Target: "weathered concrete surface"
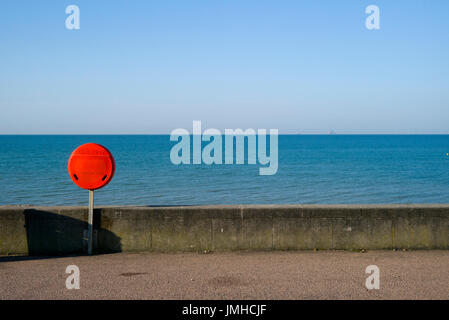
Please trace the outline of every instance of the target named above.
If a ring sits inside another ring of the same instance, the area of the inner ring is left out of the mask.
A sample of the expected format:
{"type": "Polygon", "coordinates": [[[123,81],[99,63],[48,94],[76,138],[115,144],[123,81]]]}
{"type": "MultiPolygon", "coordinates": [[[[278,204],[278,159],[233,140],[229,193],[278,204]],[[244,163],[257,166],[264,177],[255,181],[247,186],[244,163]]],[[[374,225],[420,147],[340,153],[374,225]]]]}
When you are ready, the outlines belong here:
{"type": "Polygon", "coordinates": [[[449,299],[449,250],[409,251],[388,251],[382,250],[363,253],[343,251],[318,251],[224,252],[208,254],[188,253],[124,253],[88,256],[54,257],[0,257],[0,299],[188,299],[383,299],[449,299]],[[68,290],[65,285],[68,275],[65,268],[70,265],[77,265],[80,271],[80,290],[68,290]],[[380,289],[368,290],[365,285],[368,276],[365,272],[368,265],[378,265],[380,278],[380,289]]]}
{"type": "MultiPolygon", "coordinates": [[[[96,208],[94,214],[94,227],[98,234],[96,247],[98,252],[159,251],[163,252],[182,251],[280,250],[325,249],[343,249],[347,250],[404,248],[411,249],[449,249],[449,205],[250,205],[244,206],[128,207],[112,207],[96,208]]],[[[32,207],[2,206],[0,210],[0,255],[17,254],[65,254],[82,252],[85,245],[82,234],[87,228],[87,208],[75,207],[32,207]]]]}

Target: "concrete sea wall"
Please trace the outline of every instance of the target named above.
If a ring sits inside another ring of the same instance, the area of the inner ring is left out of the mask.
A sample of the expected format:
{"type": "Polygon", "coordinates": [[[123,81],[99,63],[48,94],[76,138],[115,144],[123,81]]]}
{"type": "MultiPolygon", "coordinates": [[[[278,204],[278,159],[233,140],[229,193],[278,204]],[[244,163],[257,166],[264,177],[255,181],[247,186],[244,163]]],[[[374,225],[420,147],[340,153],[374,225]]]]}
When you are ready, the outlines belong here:
{"type": "MultiPolygon", "coordinates": [[[[94,212],[95,246],[97,252],[167,251],[184,251],[280,250],[335,249],[352,250],[367,249],[449,249],[449,205],[244,205],[240,206],[193,206],[171,207],[112,207],[96,208],[94,212]]],[[[87,207],[34,207],[0,206],[0,255],[16,254],[45,255],[82,253],[86,248],[87,207]]]]}

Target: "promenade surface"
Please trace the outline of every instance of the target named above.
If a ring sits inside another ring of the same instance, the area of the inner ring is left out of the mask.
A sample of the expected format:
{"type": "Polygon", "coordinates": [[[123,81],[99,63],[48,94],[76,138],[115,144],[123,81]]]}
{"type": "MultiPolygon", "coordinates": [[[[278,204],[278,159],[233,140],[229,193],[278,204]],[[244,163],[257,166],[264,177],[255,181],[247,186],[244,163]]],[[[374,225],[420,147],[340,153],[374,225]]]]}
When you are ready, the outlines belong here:
{"type": "Polygon", "coordinates": [[[369,251],[365,253],[336,251],[292,251],[288,252],[243,252],[221,253],[122,253],[105,255],[68,257],[0,257],[0,299],[449,299],[449,251],[369,251]],[[380,270],[380,290],[367,290],[365,286],[367,265],[377,265],[380,270]],[[80,270],[80,289],[67,290],[65,269],[69,265],[77,265],[80,270]]]}

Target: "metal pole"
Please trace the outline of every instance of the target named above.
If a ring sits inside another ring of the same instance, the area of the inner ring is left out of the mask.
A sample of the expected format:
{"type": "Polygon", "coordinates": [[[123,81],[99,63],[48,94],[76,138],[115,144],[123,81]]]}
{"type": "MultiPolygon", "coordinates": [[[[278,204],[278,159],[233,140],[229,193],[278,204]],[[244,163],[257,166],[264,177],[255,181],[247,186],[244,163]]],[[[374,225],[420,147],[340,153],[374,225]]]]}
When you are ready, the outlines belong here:
{"type": "Polygon", "coordinates": [[[93,243],[93,218],[94,198],[94,192],[93,190],[89,190],[89,202],[88,221],[88,255],[92,255],[93,243]]]}

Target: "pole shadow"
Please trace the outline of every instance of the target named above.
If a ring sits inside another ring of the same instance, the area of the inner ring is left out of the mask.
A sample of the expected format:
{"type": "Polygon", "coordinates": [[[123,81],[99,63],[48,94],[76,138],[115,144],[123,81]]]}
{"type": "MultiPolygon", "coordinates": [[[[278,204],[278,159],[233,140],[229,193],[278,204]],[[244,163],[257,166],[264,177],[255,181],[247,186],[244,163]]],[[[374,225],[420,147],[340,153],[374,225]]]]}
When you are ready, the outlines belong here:
{"type": "MultiPolygon", "coordinates": [[[[25,261],[25,260],[42,259],[86,255],[87,249],[87,241],[86,237],[88,225],[86,221],[81,220],[77,218],[80,214],[75,211],[62,214],[36,209],[25,209],[24,211],[28,250],[28,256],[12,256],[0,257],[0,262],[25,261]]],[[[112,232],[101,227],[101,209],[94,209],[94,231],[96,231],[96,237],[94,237],[94,254],[115,253],[122,251],[121,238],[116,235],[112,232]]]]}

